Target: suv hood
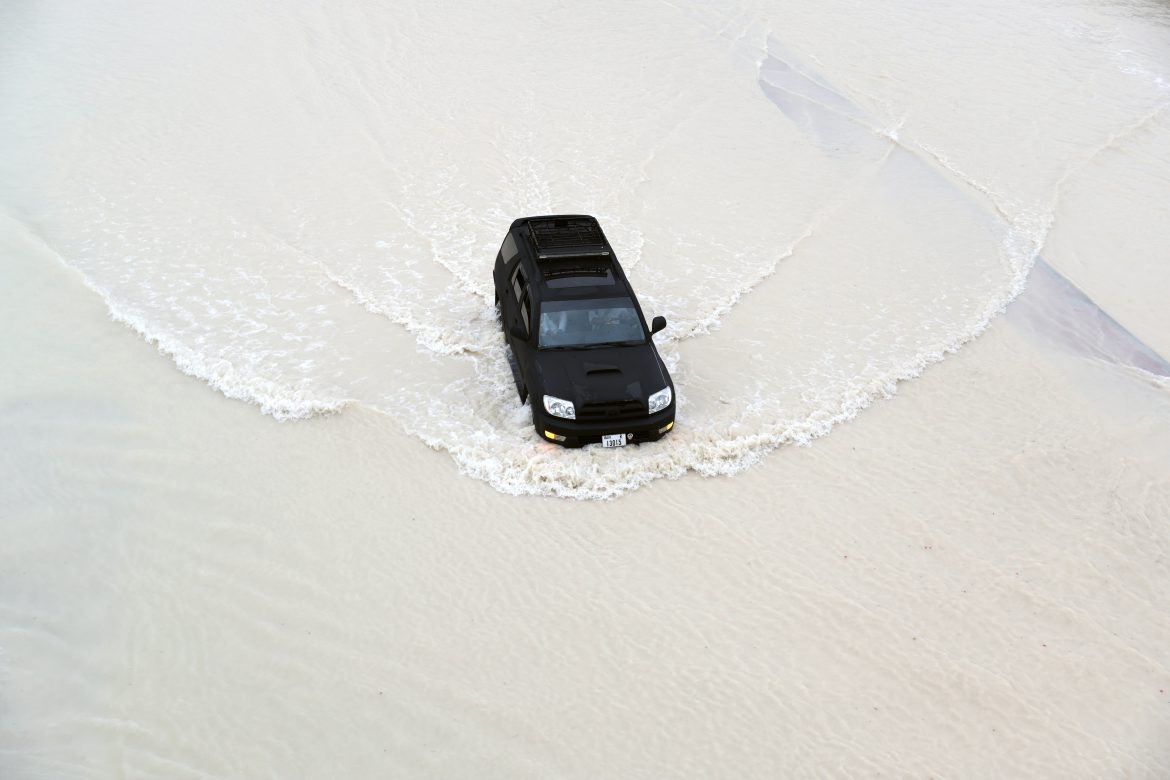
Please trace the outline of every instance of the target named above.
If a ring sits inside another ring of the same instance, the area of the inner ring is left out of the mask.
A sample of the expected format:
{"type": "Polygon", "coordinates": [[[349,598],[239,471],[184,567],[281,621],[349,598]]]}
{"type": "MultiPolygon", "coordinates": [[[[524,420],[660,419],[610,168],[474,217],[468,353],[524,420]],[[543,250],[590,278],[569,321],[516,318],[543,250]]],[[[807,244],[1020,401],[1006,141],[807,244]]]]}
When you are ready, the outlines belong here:
{"type": "Polygon", "coordinates": [[[649,395],[658,391],[668,384],[656,351],[650,343],[638,345],[577,350],[551,350],[540,352],[536,359],[537,369],[540,375],[543,392],[572,402],[580,408],[585,403],[636,400],[645,405],[649,395]]]}

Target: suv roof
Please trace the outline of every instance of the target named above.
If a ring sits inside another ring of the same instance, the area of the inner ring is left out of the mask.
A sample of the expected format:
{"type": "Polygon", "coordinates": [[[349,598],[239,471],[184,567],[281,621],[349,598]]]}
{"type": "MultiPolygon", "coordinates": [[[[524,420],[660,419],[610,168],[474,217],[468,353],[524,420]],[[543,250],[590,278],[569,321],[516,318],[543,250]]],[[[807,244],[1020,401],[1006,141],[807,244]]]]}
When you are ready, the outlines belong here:
{"type": "Polygon", "coordinates": [[[540,260],[551,259],[565,254],[599,256],[609,256],[611,251],[600,226],[594,218],[586,216],[552,217],[529,218],[528,223],[530,234],[540,260]]]}
{"type": "Polygon", "coordinates": [[[607,239],[596,219],[586,215],[559,215],[521,218],[512,225],[520,244],[525,245],[537,272],[544,299],[572,298],[596,295],[599,287],[617,287],[605,292],[611,295],[615,292],[629,293],[628,283],[607,239]]]}

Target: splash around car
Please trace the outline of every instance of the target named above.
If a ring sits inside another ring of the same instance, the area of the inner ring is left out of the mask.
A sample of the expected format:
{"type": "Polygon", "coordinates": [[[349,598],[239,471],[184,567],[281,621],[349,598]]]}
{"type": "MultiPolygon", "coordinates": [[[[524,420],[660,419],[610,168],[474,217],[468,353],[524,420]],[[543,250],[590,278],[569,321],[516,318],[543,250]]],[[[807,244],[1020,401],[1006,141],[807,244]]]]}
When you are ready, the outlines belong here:
{"type": "Polygon", "coordinates": [[[542,438],[571,448],[594,443],[611,448],[658,440],[673,428],[675,419],[674,385],[651,337],[666,327],[665,317],[655,316],[649,326],[612,248],[596,219],[585,214],[526,217],[513,221],[497,255],[493,275],[496,301],[521,403],[530,397],[534,427],[542,438]]]}

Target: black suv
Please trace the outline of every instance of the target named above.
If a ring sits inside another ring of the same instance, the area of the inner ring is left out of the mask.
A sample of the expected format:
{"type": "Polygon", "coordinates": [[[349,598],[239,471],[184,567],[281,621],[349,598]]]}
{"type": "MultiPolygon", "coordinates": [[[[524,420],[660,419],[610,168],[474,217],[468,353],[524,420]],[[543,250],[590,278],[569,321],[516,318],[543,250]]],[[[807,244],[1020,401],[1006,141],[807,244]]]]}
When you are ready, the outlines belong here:
{"type": "Polygon", "coordinates": [[[664,317],[655,317],[649,329],[626,277],[596,219],[581,215],[525,217],[513,222],[497,256],[493,273],[496,298],[505,337],[514,358],[513,370],[522,403],[531,394],[534,426],[541,437],[570,447],[599,442],[606,448],[657,440],[674,426],[675,410],[673,381],[652,342],[652,335],[667,326],[664,317]]]}

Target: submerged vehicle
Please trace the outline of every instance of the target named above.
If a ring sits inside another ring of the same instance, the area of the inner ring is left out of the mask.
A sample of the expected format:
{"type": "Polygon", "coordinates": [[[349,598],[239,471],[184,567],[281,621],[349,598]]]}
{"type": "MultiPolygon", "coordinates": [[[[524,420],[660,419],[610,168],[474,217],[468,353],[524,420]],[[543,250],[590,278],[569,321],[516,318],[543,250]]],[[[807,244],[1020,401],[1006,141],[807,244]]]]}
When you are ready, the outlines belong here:
{"type": "Polygon", "coordinates": [[[506,341],[512,352],[514,374],[521,402],[530,396],[534,427],[543,438],[572,448],[596,442],[608,448],[657,440],[673,428],[675,417],[674,386],[651,338],[666,327],[665,317],[655,316],[649,327],[621,266],[595,217],[580,215],[524,217],[513,222],[497,256],[493,273],[496,299],[506,341]]]}

